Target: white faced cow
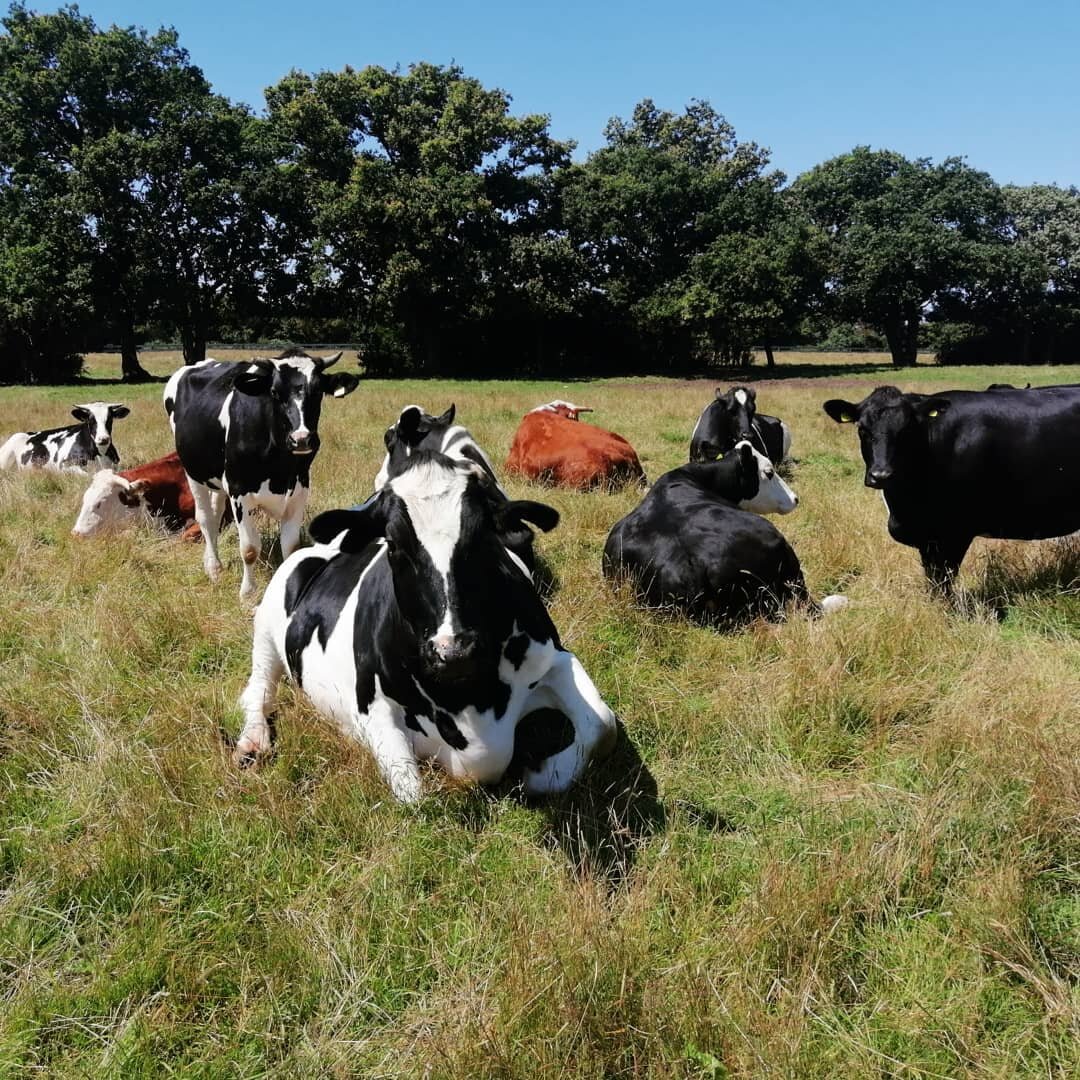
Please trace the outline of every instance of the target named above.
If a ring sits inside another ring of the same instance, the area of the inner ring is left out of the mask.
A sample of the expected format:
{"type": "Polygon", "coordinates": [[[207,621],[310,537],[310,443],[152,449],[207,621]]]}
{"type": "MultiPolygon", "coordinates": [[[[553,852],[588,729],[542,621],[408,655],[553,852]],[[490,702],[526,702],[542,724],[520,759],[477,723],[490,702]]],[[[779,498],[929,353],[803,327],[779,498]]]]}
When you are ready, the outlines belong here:
{"type": "Polygon", "coordinates": [[[517,724],[536,710],[553,709],[568,718],[574,729],[571,743],[525,765],[524,787],[535,794],[565,790],[580,775],[590,758],[610,751],[616,736],[616,720],[576,657],[565,649],[527,574],[499,539],[513,518],[553,528],[559,517],[549,506],[501,499],[481,467],[428,451],[413,451],[406,468],[359,509],[330,511],[314,519],[309,530],[318,543],[291,556],[276,572],[255,615],[252,673],[240,700],[246,720],[236,746],[236,762],[246,764],[270,750],[269,721],[282,674],[302,688],[317,710],[370,750],[396,798],[412,802],[422,794],[418,760],[435,760],[453,777],[481,783],[498,782],[513,762],[517,724]]]}
{"type": "Polygon", "coordinates": [[[120,462],[119,454],[112,440],[112,421],[128,416],[130,411],[125,405],[103,402],[94,402],[72,408],[71,413],[79,423],[53,429],[13,434],[0,448],[0,469],[18,468],[47,468],[57,470],[85,472],[114,467],[120,462]]]}
{"type": "Polygon", "coordinates": [[[310,468],[320,445],[317,430],[323,394],[341,398],[357,387],[359,377],[350,373],[325,373],[343,354],[318,359],[293,348],[277,357],[233,364],[210,360],[176,371],[165,386],[164,402],[195,503],[195,515],[205,539],[204,566],[208,575],[215,580],[222,569],[217,549],[218,528],[226,498],[231,501],[244,567],[240,599],[249,600],[256,591],[254,564],[260,552],[260,536],[253,514],[260,509],[279,522],[282,556],[287,558],[298,545],[300,529],[310,490],[310,468]]]}

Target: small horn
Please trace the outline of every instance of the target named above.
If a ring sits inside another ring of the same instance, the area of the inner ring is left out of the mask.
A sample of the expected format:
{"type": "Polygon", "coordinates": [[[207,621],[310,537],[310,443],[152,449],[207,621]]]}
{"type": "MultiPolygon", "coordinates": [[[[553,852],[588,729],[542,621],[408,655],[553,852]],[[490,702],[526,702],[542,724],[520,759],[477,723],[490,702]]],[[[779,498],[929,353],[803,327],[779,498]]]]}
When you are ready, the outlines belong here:
{"type": "Polygon", "coordinates": [[[321,368],[324,370],[339,361],[343,355],[343,351],[338,351],[338,352],[322,359],[321,362],[321,368]]]}

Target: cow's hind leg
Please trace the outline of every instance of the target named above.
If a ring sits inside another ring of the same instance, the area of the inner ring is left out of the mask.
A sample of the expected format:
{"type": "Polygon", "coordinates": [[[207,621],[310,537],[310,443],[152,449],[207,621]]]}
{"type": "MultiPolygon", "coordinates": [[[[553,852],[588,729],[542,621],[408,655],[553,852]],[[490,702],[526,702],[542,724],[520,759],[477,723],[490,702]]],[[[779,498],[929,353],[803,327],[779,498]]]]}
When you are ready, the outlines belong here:
{"type": "Polygon", "coordinates": [[[264,605],[255,614],[251,674],[240,699],[240,705],[244,714],[244,725],[236,742],[233,758],[234,763],[242,767],[252,764],[269,753],[272,747],[273,733],[271,718],[275,707],[278,686],[285,670],[284,664],[274,639],[272,620],[264,605]]]}
{"type": "Polygon", "coordinates": [[[570,721],[574,729],[574,740],[569,746],[545,759],[537,770],[525,769],[524,786],[527,794],[536,795],[565,791],[578,779],[591,758],[607,756],[614,747],[617,736],[616,716],[605,703],[576,656],[568,652],[558,652],[551,668],[538,687],[543,704],[559,709],[570,721]]]}
{"type": "Polygon", "coordinates": [[[237,526],[240,551],[243,563],[243,576],[239,595],[242,601],[249,601],[253,599],[257,591],[254,568],[261,551],[261,536],[254,517],[254,507],[239,498],[234,498],[232,502],[233,514],[237,526]]]}
{"type": "Polygon", "coordinates": [[[971,538],[951,538],[927,541],[919,549],[925,573],[932,590],[944,598],[949,599],[953,596],[954,583],[961,564],[971,542],[971,538]]]}
{"type": "Polygon", "coordinates": [[[218,526],[219,516],[214,509],[217,498],[223,495],[194,480],[189,477],[188,481],[195,507],[195,516],[205,542],[203,558],[204,569],[210,579],[216,581],[220,575],[221,564],[218,552],[218,526]]]}

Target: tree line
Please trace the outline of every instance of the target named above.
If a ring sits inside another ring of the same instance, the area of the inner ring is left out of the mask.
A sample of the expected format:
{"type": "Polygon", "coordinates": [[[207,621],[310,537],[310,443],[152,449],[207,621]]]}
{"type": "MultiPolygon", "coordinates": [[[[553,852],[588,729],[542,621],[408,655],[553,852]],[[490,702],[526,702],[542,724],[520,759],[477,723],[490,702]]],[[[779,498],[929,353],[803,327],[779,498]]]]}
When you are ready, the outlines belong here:
{"type": "Polygon", "coordinates": [[[215,93],[172,29],[100,28],[74,5],[41,15],[15,3],[0,32],[0,381],[50,381],[77,374],[84,351],[119,345],[125,379],[143,378],[137,351],[142,340],[179,339],[188,363],[205,358],[208,341],[359,341],[365,369],[372,374],[494,375],[697,371],[749,362],[750,349],[797,343],[886,345],[896,366],[911,365],[922,346],[953,362],[1051,362],[1073,358],[1080,339],[1080,192],[1073,186],[1003,186],[957,157],[938,163],[858,146],[791,181],[706,102],[693,101],[677,114],[644,99],[629,118],[609,121],[601,148],[575,163],[572,142],[553,139],[546,115],[514,115],[508,93],[484,86],[452,64],[288,74],[267,90],[261,114],[215,93]]]}

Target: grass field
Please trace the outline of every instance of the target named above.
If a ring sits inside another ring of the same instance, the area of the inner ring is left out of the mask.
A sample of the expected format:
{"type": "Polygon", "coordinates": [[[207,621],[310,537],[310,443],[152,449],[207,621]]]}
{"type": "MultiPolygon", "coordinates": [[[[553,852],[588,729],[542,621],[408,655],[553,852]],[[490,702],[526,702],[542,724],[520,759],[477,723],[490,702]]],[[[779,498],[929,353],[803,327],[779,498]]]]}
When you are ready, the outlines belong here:
{"type": "MultiPolygon", "coordinates": [[[[145,528],[119,539],[79,542],[70,536],[85,477],[0,473],[0,1076],[439,1077],[1072,1077],[1080,1072],[1080,547],[977,541],[964,567],[960,610],[947,610],[925,595],[917,554],[888,540],[881,497],[863,487],[855,435],[820,411],[826,397],[858,398],[893,375],[876,358],[779,356],[778,380],[757,382],[759,408],[785,417],[793,431],[798,511],[776,522],[797,550],[813,593],[845,592],[853,605],[818,623],[801,617],[724,636],[634,608],[599,577],[605,534],[639,496],[544,492],[563,524],[537,544],[555,572],[552,617],[624,724],[617,753],[565,799],[530,807],[510,793],[455,788],[434,773],[417,808],[393,804],[369,759],[285,691],[276,760],[257,771],[235,772],[218,734],[240,726],[236,700],[247,676],[251,617],[237,602],[240,571],[234,530],[225,533],[221,584],[203,578],[200,549],[145,528]]],[[[325,403],[311,511],[353,503],[370,492],[386,428],[403,404],[449,405],[500,464],[522,412],[557,396],[595,407],[594,421],[629,437],[651,478],[685,461],[691,429],[714,383],[635,378],[597,382],[364,382],[350,398],[325,403]]],[[[114,435],[127,465],[171,449],[159,385],[0,389],[0,434],[62,424],[71,405],[101,397],[133,407],[114,435]]],[[[1080,381],[1080,369],[919,369],[903,373],[906,389],[1080,381]]],[[[116,357],[90,357],[88,374],[105,381],[118,373],[116,357]]],[[[176,354],[149,354],[143,361],[159,375],[174,369],[176,354]]]]}

